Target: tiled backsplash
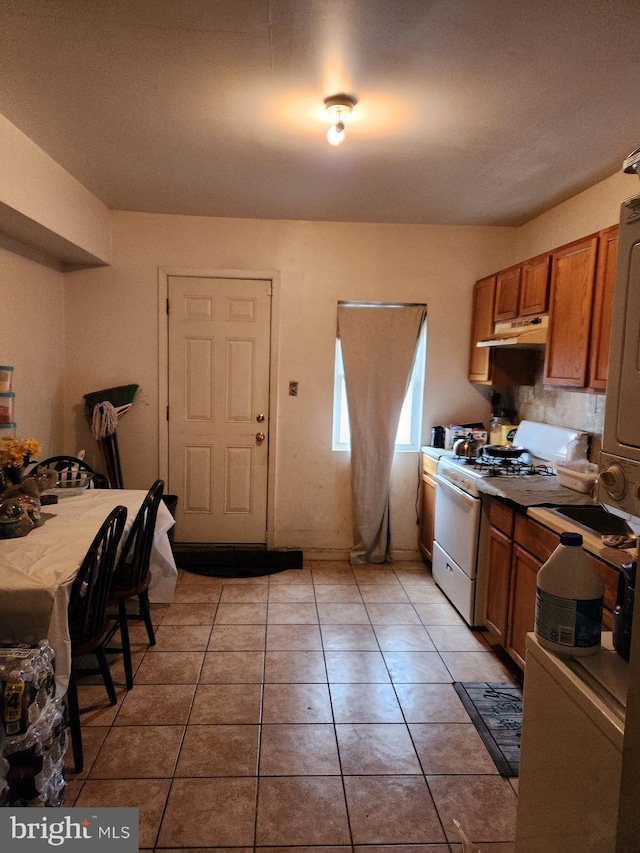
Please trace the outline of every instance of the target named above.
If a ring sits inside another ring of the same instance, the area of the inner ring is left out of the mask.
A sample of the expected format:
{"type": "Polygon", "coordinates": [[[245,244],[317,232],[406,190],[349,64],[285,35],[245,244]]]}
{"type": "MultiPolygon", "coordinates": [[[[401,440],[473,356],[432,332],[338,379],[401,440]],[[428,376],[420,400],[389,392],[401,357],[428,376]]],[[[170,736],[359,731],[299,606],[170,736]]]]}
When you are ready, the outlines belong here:
{"type": "Polygon", "coordinates": [[[542,382],[544,353],[540,351],[536,371],[536,382],[534,386],[521,386],[514,391],[514,404],[519,420],[527,419],[578,430],[589,433],[591,437],[590,450],[590,460],[597,463],[602,439],[606,395],[587,392],[544,388],[542,382]]]}

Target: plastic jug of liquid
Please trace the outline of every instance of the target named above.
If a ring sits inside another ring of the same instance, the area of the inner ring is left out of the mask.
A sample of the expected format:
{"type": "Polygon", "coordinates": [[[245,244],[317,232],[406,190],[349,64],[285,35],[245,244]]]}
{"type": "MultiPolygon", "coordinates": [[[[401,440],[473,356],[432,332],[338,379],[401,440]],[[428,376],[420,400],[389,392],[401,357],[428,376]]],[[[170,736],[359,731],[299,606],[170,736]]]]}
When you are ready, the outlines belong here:
{"type": "Polygon", "coordinates": [[[538,573],[537,580],[535,631],[540,645],[558,653],[576,656],[586,656],[596,653],[600,648],[602,624],[602,612],[604,589],[604,582],[591,567],[582,546],[583,542],[581,534],[566,532],[561,534],[560,543],[538,573]]]}

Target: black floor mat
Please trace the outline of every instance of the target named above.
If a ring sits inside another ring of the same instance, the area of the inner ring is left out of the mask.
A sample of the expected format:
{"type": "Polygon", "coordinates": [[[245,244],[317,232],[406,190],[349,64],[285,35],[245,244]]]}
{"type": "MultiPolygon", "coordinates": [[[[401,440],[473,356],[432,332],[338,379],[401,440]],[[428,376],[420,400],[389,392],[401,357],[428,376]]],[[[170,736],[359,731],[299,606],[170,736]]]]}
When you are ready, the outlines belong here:
{"type": "Polygon", "coordinates": [[[510,683],[482,682],[456,682],[453,686],[464,705],[501,775],[508,777],[517,777],[519,772],[520,746],[522,715],[522,692],[519,687],[510,683]]]}
{"type": "Polygon", "coordinates": [[[303,552],[298,550],[269,551],[264,548],[219,547],[199,544],[174,544],[173,551],[177,567],[194,573],[217,577],[251,577],[271,574],[292,569],[301,569],[303,565],[303,552]]]}

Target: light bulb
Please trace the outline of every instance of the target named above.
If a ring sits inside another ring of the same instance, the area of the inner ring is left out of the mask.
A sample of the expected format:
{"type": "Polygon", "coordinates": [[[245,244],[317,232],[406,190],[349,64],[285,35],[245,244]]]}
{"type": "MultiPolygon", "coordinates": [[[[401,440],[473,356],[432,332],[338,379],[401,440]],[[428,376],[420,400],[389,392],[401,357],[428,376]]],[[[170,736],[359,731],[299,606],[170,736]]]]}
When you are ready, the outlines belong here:
{"type": "Polygon", "coordinates": [[[345,135],[345,126],[342,121],[338,121],[336,125],[332,125],[327,132],[327,141],[333,146],[338,146],[344,141],[345,135]]]}

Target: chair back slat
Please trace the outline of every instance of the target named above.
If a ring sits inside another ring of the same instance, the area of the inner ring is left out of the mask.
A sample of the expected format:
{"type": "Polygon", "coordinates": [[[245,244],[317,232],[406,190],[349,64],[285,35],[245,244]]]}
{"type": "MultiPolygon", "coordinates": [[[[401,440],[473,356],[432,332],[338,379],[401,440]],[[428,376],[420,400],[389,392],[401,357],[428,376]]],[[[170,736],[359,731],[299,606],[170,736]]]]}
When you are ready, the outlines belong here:
{"type": "Polygon", "coordinates": [[[127,509],[123,506],[117,506],[106,518],[88,550],[72,586],[68,610],[72,648],[77,647],[91,640],[104,627],[107,602],[112,583],[117,547],[122,535],[127,515],[127,509]]]}
{"type": "Polygon", "coordinates": [[[146,577],[148,572],[158,510],[164,488],[164,481],[156,480],[149,490],[137,514],[123,547],[116,569],[114,579],[114,587],[118,585],[125,576],[128,585],[133,588],[142,583],[146,577]]]}

